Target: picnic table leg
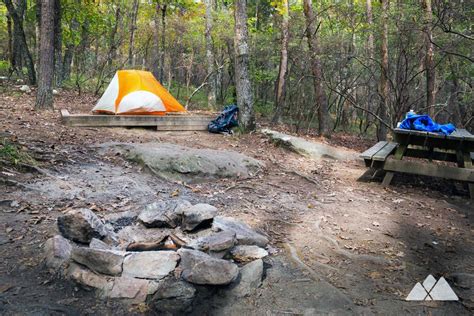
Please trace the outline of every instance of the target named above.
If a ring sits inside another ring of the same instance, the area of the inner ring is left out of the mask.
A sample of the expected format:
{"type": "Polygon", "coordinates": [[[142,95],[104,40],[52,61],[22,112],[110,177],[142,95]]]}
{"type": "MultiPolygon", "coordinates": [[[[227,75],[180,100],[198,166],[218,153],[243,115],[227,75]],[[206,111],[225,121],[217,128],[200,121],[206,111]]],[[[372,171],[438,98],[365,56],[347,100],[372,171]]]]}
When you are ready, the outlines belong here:
{"type": "MultiPolygon", "coordinates": [[[[408,144],[406,143],[399,145],[394,155],[394,159],[401,160],[402,160],[403,156],[405,155],[408,144]]],[[[393,178],[394,174],[394,172],[390,172],[390,171],[386,173],[382,183],[383,186],[385,187],[389,186],[393,178]]]]}
{"type": "MultiPolygon", "coordinates": [[[[469,152],[465,152],[461,155],[463,156],[464,168],[470,168],[470,169],[474,168],[469,152]]],[[[474,200],[474,183],[468,183],[468,187],[470,195],[470,198],[474,200]]]]}

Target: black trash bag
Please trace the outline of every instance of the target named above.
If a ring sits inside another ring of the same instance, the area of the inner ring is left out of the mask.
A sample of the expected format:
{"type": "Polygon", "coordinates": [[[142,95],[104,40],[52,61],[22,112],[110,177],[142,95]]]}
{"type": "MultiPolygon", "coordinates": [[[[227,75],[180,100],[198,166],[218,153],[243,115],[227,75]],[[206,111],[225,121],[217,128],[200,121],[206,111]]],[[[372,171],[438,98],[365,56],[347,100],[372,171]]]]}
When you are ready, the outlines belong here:
{"type": "Polygon", "coordinates": [[[238,126],[238,116],[239,108],[235,105],[226,106],[219,116],[208,124],[208,131],[212,133],[227,133],[232,134],[232,128],[238,126]]]}

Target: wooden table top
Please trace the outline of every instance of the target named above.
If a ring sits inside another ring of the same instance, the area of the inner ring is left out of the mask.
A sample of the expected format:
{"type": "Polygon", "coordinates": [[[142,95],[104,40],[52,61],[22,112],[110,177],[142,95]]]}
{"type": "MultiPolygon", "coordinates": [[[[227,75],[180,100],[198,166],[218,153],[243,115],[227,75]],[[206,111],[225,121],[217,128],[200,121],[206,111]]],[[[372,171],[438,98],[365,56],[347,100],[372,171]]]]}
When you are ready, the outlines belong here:
{"type": "Polygon", "coordinates": [[[425,132],[426,131],[411,130],[396,128],[393,130],[395,134],[409,134],[411,135],[425,137],[441,139],[459,140],[463,140],[474,141],[474,135],[469,132],[465,129],[459,129],[455,130],[452,134],[448,135],[445,135],[441,133],[425,132]]]}

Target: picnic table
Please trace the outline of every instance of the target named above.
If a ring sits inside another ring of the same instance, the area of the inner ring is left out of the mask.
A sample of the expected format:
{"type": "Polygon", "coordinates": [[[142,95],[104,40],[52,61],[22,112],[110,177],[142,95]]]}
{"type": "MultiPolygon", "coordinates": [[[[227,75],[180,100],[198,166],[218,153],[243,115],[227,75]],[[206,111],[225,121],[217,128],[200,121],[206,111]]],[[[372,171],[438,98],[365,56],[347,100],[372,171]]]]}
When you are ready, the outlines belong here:
{"type": "Polygon", "coordinates": [[[382,183],[384,186],[388,186],[392,180],[395,172],[437,177],[467,182],[471,199],[474,199],[474,168],[473,164],[474,156],[474,136],[465,129],[459,129],[448,135],[413,130],[409,130],[397,128],[393,130],[395,142],[389,142],[383,141],[378,143],[361,154],[367,167],[385,170],[386,173],[382,183]],[[448,162],[453,162],[457,165],[452,165],[432,163],[434,160],[448,162]],[[421,158],[414,160],[402,160],[406,157],[421,158]]]}

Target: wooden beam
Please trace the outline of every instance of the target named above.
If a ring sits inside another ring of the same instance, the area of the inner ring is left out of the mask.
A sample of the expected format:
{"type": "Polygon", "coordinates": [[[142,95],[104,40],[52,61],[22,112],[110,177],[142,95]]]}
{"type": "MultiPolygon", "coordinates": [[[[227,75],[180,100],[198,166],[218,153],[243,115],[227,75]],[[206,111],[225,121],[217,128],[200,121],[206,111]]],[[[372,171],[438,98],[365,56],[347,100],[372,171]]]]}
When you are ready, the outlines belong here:
{"type": "Polygon", "coordinates": [[[76,114],[71,114],[66,110],[61,110],[62,121],[65,125],[81,127],[157,127],[157,130],[166,131],[177,131],[181,130],[185,131],[200,130],[207,130],[208,123],[215,117],[208,115],[194,115],[190,114],[184,115],[165,115],[161,116],[153,115],[98,115],[76,114]]]}
{"type": "Polygon", "coordinates": [[[390,172],[398,172],[429,176],[438,177],[455,180],[462,181],[470,182],[474,183],[474,169],[461,168],[457,167],[447,166],[432,164],[415,162],[411,161],[395,160],[390,159],[385,162],[383,169],[390,172]]]}

